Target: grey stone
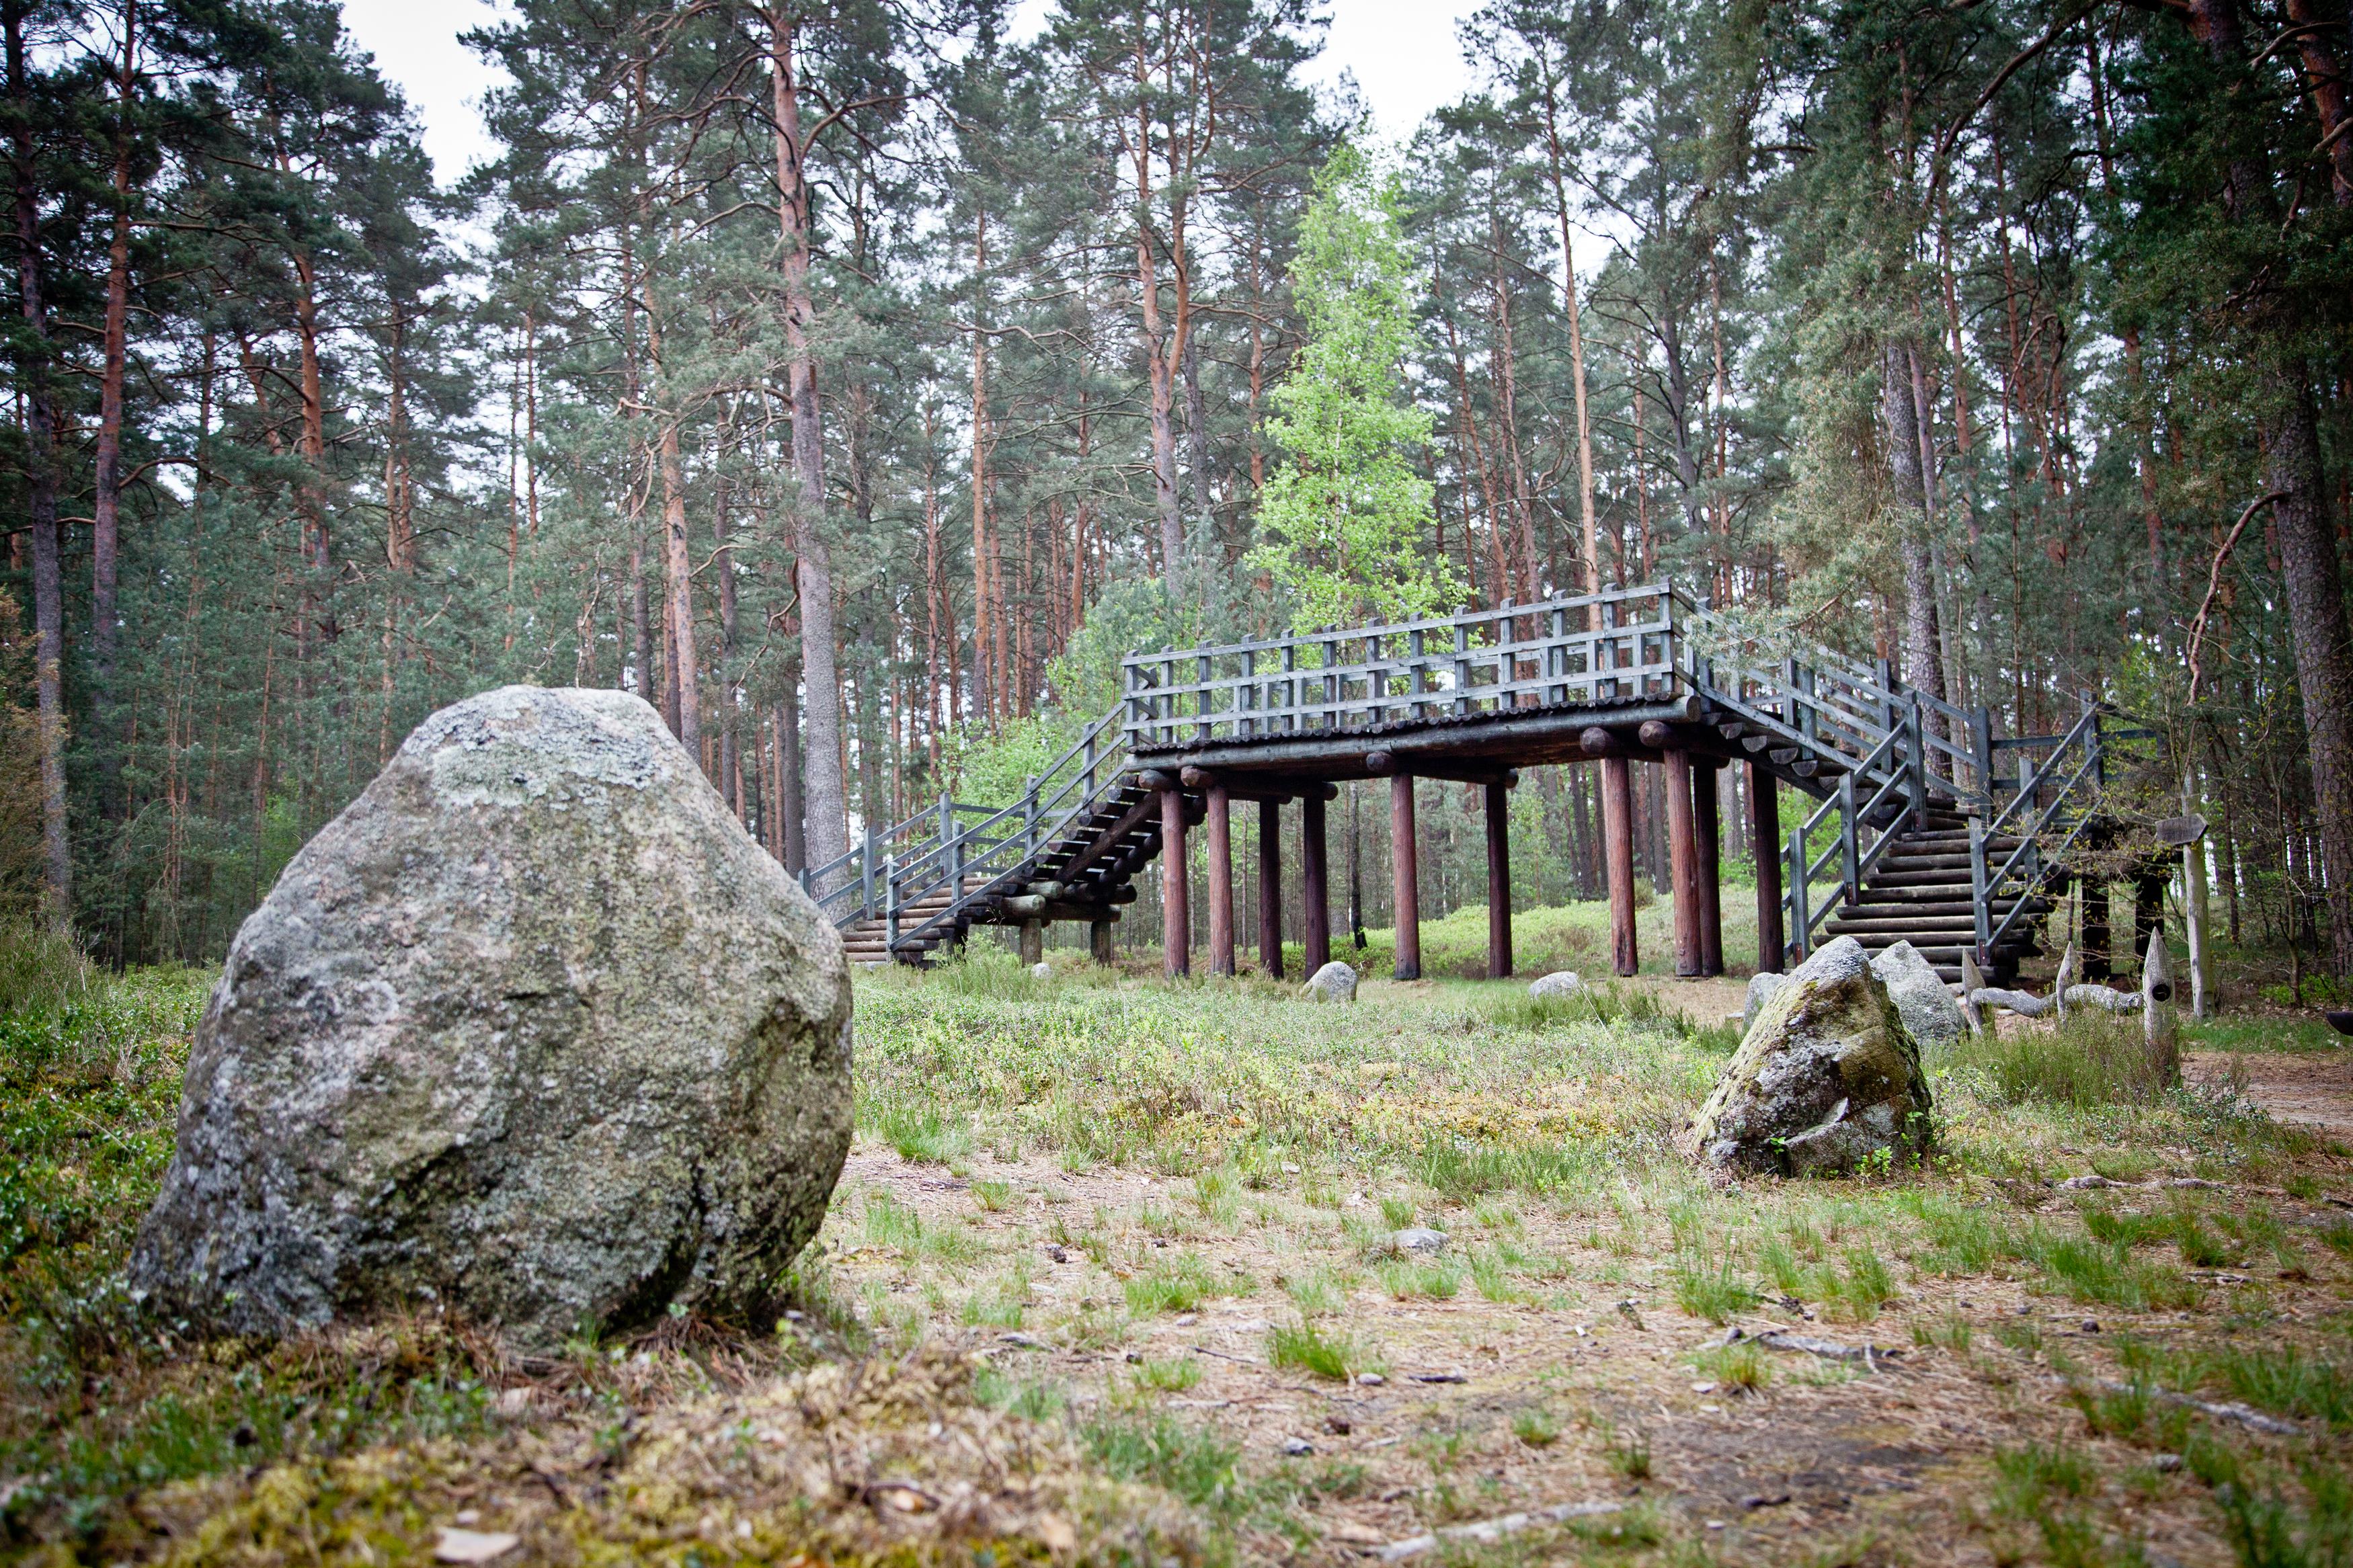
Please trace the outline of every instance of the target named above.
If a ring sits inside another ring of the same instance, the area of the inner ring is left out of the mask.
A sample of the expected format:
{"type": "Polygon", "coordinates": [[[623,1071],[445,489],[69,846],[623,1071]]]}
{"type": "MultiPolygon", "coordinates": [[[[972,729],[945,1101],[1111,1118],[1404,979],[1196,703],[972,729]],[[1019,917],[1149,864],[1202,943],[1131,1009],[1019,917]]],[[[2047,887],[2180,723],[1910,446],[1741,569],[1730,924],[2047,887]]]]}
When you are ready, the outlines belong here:
{"type": "Polygon", "coordinates": [[[1053,972],[1050,964],[1042,961],[1031,966],[1029,972],[1033,978],[1039,980],[1048,980],[1052,977],[1053,972]]]}
{"type": "Polygon", "coordinates": [[[131,1284],[161,1308],[229,1332],[274,1333],[378,1310],[438,1306],[538,1348],[653,1319],[673,1302],[726,1312],[756,1310],[821,1220],[850,1142],[850,987],[839,936],[789,875],[750,837],[649,704],[623,692],[506,687],[445,709],[422,723],[361,796],[303,847],[237,933],[191,1049],[173,1161],[129,1260],[131,1284]]]}
{"type": "Polygon", "coordinates": [[[1531,983],[1528,988],[1531,997],[1566,996],[1582,990],[1581,979],[1573,972],[1562,971],[1548,973],[1531,983]]]}
{"type": "Polygon", "coordinates": [[[1447,1247],[1450,1237],[1448,1233],[1433,1228],[1415,1226],[1398,1229],[1383,1237],[1382,1249],[1395,1253],[1434,1253],[1441,1251],[1447,1247]]]}
{"type": "Polygon", "coordinates": [[[1303,991],[1319,1002],[1354,1002],[1358,983],[1358,973],[1346,963],[1335,960],[1323,966],[1304,984],[1303,991]]]}
{"type": "Polygon", "coordinates": [[[1969,1032],[1968,1018],[1936,971],[1909,942],[1898,942],[1872,958],[1872,969],[1886,987],[1915,1044],[1923,1048],[1954,1045],[1969,1032]]]}
{"type": "Polygon", "coordinates": [[[1915,1044],[1865,952],[1850,937],[1840,937],[1812,954],[1762,1009],[1685,1136],[1685,1152],[1704,1165],[1729,1172],[1799,1174],[1849,1170],[1882,1150],[1920,1152],[1928,1142],[1930,1099],[1915,1044]]]}
{"type": "Polygon", "coordinates": [[[1789,976],[1778,973],[1761,972],[1753,975],[1748,983],[1742,1021],[1744,1037],[1754,1026],[1757,1017],[1763,1008],[1789,984],[1789,976]]]}

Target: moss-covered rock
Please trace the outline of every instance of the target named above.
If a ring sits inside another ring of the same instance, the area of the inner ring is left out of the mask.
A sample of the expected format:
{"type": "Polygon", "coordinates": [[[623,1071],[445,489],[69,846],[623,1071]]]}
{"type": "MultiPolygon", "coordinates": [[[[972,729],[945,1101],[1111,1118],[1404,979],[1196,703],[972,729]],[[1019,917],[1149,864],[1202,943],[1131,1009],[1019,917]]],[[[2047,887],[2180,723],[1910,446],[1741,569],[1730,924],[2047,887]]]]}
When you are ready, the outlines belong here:
{"type": "Polygon", "coordinates": [[[649,705],[620,692],[508,687],[428,718],[355,802],[302,848],[237,937],[192,1048],[173,1163],[131,1258],[132,1283],[169,1310],[234,1331],[270,1333],[375,1309],[440,1305],[543,1346],[654,1317],[677,1300],[725,1310],[756,1305],[819,1224],[850,1140],[850,987],[838,936],[793,880],[744,831],[649,705]]]}
{"type": "Polygon", "coordinates": [[[1686,1152],[1704,1164],[1729,1172],[1798,1174],[1849,1171],[1884,1150],[1895,1154],[1925,1151],[1930,1131],[1930,1098],[1915,1043],[1863,948],[1843,936],[1827,944],[1788,976],[1788,983],[1764,999],[1748,1031],[1685,1136],[1686,1152]]]}

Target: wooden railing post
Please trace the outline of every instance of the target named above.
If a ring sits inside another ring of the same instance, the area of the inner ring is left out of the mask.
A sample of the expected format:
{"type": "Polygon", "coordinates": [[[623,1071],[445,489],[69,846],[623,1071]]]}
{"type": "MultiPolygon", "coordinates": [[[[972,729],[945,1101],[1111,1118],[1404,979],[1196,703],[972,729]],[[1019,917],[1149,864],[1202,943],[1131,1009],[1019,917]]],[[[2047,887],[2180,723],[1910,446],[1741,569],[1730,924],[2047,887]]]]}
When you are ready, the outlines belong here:
{"type": "Polygon", "coordinates": [[[1548,677],[1563,678],[1563,684],[1547,689],[1547,701],[1566,704],[1568,698],[1565,679],[1567,673],[1568,650],[1567,645],[1566,610],[1556,606],[1550,613],[1550,641],[1546,652],[1546,670],[1548,677]]]}
{"type": "Polygon", "coordinates": [[[863,917],[871,919],[874,912],[874,864],[876,841],[871,826],[865,828],[860,858],[861,894],[861,910],[863,917]]]}
{"type": "Polygon", "coordinates": [[[1452,711],[1457,715],[1466,715],[1471,711],[1468,692],[1470,669],[1468,634],[1468,626],[1458,619],[1453,627],[1455,658],[1453,668],[1453,683],[1455,697],[1452,711]]]}
{"type": "Polygon", "coordinates": [[[1841,819],[1841,842],[1843,865],[1842,877],[1842,901],[1851,904],[1858,900],[1861,879],[1861,862],[1855,795],[1854,775],[1849,772],[1840,777],[1839,798],[1841,819]]]}
{"type": "Polygon", "coordinates": [[[1990,892],[1985,847],[1984,818],[1981,815],[1968,817],[1969,849],[1976,960],[1981,968],[1989,963],[1991,931],[1990,892]]]}
{"type": "Polygon", "coordinates": [[[899,882],[896,868],[896,853],[886,858],[885,893],[886,904],[886,950],[893,952],[900,937],[900,907],[899,882]]]}
{"type": "Polygon", "coordinates": [[[1802,826],[1789,829],[1787,844],[1788,894],[1791,916],[1788,936],[1789,951],[1792,957],[1802,963],[1810,950],[1811,923],[1809,909],[1809,860],[1802,826]]]}
{"type": "Polygon", "coordinates": [[[1907,790],[1912,797],[1910,812],[1914,831],[1925,834],[1927,826],[1926,763],[1921,701],[1915,690],[1911,696],[1905,717],[1906,757],[1907,790]]]}
{"type": "Polygon", "coordinates": [[[1972,716],[1972,746],[1975,773],[1975,786],[1989,808],[1994,805],[1996,794],[1989,710],[1982,705],[1974,710],[1972,716]]]}

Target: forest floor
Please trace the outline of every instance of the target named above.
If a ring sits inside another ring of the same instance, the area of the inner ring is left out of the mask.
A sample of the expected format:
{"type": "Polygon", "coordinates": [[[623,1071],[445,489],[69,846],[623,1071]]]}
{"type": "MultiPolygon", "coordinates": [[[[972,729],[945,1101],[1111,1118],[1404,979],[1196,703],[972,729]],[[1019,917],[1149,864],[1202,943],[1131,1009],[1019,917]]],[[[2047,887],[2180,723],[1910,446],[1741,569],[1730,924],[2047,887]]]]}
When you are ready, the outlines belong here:
{"type": "Polygon", "coordinates": [[[207,975],[138,974],[56,1016],[5,1025],[0,1274],[0,1552],[64,1561],[325,1563],[610,1561],[1353,1562],[2306,1565],[2353,1562],[2353,1161],[2337,1142],[2348,1059],[2296,1020],[2242,1017],[2193,1037],[2189,1087],[2149,1083],[2128,1030],[2017,1031],[1932,1058],[1940,1149],[1927,1167],[1843,1182],[1711,1184],[1673,1152],[1672,1139],[1735,1047],[1737,986],[1649,981],[1565,1005],[1532,1002],[1521,983],[1368,982],[1355,1006],[1317,1006],[1253,978],[1179,984],[1071,963],[1042,982],[992,952],[960,966],[859,977],[858,1142],[775,1335],[686,1320],[536,1362],[436,1320],[373,1324],[273,1346],[188,1343],[141,1318],[108,1281],[168,1155],[179,1062],[207,975]],[[1433,1251],[1398,1244],[1414,1226],[1446,1233],[1433,1251]]]}

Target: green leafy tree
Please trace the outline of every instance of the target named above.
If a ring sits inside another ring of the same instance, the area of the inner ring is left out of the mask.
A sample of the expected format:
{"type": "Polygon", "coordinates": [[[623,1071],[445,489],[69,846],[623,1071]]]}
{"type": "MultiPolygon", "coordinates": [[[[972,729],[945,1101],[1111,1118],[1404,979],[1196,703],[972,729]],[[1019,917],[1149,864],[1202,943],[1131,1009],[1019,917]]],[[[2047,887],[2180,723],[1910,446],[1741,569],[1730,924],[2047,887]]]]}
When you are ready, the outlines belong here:
{"type": "Polygon", "coordinates": [[[1403,394],[1400,365],[1411,342],[1418,271],[1399,231],[1398,183],[1352,143],[1343,142],[1323,168],[1289,274],[1305,336],[1288,379],[1272,394],[1278,413],[1269,427],[1290,458],[1268,481],[1261,512],[1261,542],[1253,558],[1290,596],[1297,624],[1313,625],[1440,613],[1458,604],[1462,587],[1449,564],[1428,542],[1434,527],[1431,483],[1411,462],[1431,434],[1431,417],[1403,394]]]}

